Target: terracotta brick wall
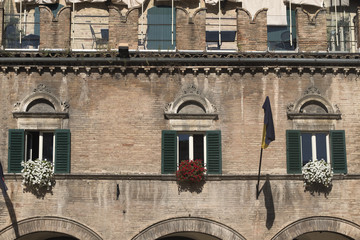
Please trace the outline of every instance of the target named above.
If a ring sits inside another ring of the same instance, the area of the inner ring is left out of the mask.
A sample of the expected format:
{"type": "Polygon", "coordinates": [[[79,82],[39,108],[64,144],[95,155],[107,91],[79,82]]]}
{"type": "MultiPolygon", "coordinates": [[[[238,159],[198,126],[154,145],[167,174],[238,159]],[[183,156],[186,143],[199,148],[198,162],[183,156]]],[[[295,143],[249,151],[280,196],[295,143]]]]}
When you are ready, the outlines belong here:
{"type": "Polygon", "coordinates": [[[237,11],[237,36],[238,50],[241,51],[267,51],[267,9],[263,9],[257,13],[253,20],[252,20],[249,12],[242,8],[238,8],[237,11]]]}
{"type": "Polygon", "coordinates": [[[55,48],[68,49],[70,48],[71,32],[71,7],[63,7],[58,13],[56,17],[54,17],[50,9],[43,5],[39,5],[40,13],[40,44],[39,48],[55,48]]]}
{"type": "Polygon", "coordinates": [[[299,51],[307,52],[308,51],[327,51],[327,41],[326,20],[326,11],[323,9],[318,10],[314,13],[307,12],[307,11],[300,8],[297,8],[296,14],[297,18],[297,39],[299,51]]]}
{"type": "Polygon", "coordinates": [[[206,45],[205,38],[205,28],[206,14],[205,9],[201,9],[194,14],[194,16],[189,16],[188,12],[181,8],[176,8],[176,48],[180,50],[205,50],[206,45]]]}
{"type": "Polygon", "coordinates": [[[123,15],[119,12],[122,10],[114,6],[110,6],[109,9],[109,48],[117,48],[119,44],[128,44],[129,49],[137,49],[138,45],[138,30],[139,12],[138,8],[129,10],[130,11],[123,15]]]}

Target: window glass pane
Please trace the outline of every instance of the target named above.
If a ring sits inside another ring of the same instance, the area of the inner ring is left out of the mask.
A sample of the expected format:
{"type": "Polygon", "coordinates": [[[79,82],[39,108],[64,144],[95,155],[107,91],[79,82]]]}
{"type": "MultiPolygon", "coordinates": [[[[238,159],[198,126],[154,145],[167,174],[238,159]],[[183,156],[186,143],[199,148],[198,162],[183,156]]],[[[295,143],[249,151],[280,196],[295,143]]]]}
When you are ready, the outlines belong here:
{"type": "Polygon", "coordinates": [[[326,135],[328,134],[322,133],[317,133],[316,136],[316,150],[317,158],[318,160],[323,159],[326,161],[327,161],[326,143],[326,135]]]}
{"type": "Polygon", "coordinates": [[[302,133],[301,137],[302,151],[302,162],[304,166],[310,160],[312,160],[312,147],[311,140],[312,134],[310,133],[302,133]]]}
{"type": "Polygon", "coordinates": [[[291,18],[292,22],[291,21],[292,27],[291,31],[292,37],[292,43],[290,40],[290,11],[288,8],[287,11],[287,26],[270,26],[270,24],[267,28],[268,38],[268,44],[269,50],[295,50],[296,48],[296,15],[295,10],[291,10],[291,18]]]}
{"type": "Polygon", "coordinates": [[[45,159],[51,162],[53,162],[53,133],[43,133],[43,159],[45,159]]]}
{"type": "Polygon", "coordinates": [[[26,160],[34,160],[39,158],[39,132],[28,132],[26,136],[27,136],[27,145],[26,160]]]}
{"type": "Polygon", "coordinates": [[[178,135],[179,141],[179,162],[181,162],[183,160],[188,160],[189,158],[189,135],[187,134],[180,134],[178,135]]]}
{"type": "Polygon", "coordinates": [[[193,142],[194,156],[194,160],[199,159],[204,160],[204,136],[201,134],[194,134],[193,137],[193,142]]]}

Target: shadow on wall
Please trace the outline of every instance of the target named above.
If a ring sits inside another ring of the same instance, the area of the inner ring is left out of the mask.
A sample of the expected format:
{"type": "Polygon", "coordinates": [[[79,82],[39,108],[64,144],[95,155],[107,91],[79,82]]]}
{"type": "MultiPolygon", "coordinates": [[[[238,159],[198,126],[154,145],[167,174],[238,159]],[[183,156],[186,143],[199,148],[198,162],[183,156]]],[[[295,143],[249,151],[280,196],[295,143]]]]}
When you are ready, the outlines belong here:
{"type": "Polygon", "coordinates": [[[13,204],[7,193],[3,188],[2,190],[3,194],[6,205],[6,206],[8,210],[12,225],[13,229],[14,229],[15,235],[17,238],[20,237],[19,230],[17,222],[17,220],[13,204]]]}
{"type": "Polygon", "coordinates": [[[266,180],[261,190],[260,191],[262,190],[264,194],[265,203],[266,211],[267,211],[266,224],[267,229],[271,229],[271,228],[273,225],[275,218],[275,213],[274,204],[271,187],[271,186],[268,173],[266,176],[266,180]]]}

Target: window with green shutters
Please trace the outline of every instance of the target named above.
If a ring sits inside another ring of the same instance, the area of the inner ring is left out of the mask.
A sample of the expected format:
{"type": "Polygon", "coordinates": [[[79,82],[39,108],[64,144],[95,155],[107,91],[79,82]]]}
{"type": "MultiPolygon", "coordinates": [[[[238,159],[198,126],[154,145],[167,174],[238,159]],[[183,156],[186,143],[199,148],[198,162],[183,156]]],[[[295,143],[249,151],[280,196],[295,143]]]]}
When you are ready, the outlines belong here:
{"type": "Polygon", "coordinates": [[[221,143],[221,131],[192,132],[185,132],[164,130],[162,133],[162,174],[174,174],[176,171],[179,164],[182,160],[187,160],[202,159],[207,169],[207,174],[221,174],[222,170],[221,143]]]}
{"type": "Polygon", "coordinates": [[[346,147],[345,140],[345,131],[341,130],[334,130],[326,132],[314,132],[295,130],[286,130],[287,152],[287,172],[290,174],[301,174],[302,166],[306,164],[309,160],[318,159],[318,160],[323,159],[326,161],[331,163],[334,173],[347,173],[346,147]]]}
{"type": "Polygon", "coordinates": [[[9,148],[8,155],[8,171],[14,173],[21,172],[21,162],[30,159],[34,160],[38,158],[45,159],[54,163],[56,173],[70,173],[70,131],[67,129],[61,129],[53,131],[24,130],[22,129],[9,129],[9,140],[8,144],[9,148]]]}

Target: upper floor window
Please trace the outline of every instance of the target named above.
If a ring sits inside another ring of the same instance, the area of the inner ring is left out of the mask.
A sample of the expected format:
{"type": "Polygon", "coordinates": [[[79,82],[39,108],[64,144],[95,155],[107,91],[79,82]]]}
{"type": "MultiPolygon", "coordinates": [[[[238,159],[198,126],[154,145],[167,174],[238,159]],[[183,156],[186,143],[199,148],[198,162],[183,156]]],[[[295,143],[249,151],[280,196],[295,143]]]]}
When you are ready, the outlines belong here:
{"type": "Polygon", "coordinates": [[[331,163],[334,173],[347,173],[346,146],[345,135],[345,131],[341,130],[335,130],[335,121],[341,119],[341,114],[336,105],[333,107],[328,100],[321,96],[320,91],[314,87],[310,87],[305,92],[304,96],[299,99],[295,104],[290,104],[287,111],[288,117],[292,122],[293,129],[286,131],[287,169],[287,173],[301,173],[302,167],[311,160],[319,160],[324,159],[326,162],[331,163]]]}
{"type": "Polygon", "coordinates": [[[222,174],[221,131],[216,129],[215,122],[217,118],[216,108],[205,98],[195,86],[191,85],[188,88],[184,89],[182,94],[173,102],[169,103],[165,110],[165,118],[169,120],[169,125],[171,130],[162,130],[162,159],[161,172],[164,174],[171,174],[176,172],[181,161],[201,159],[203,162],[208,174],[222,174]]]}
{"type": "Polygon", "coordinates": [[[68,173],[70,170],[70,139],[71,141],[70,131],[67,127],[68,121],[64,120],[68,118],[68,104],[65,102],[60,102],[57,98],[52,95],[50,90],[44,85],[40,84],[33,92],[21,102],[15,104],[15,108],[13,114],[17,121],[18,129],[9,129],[8,142],[8,168],[9,172],[20,172],[22,168],[21,163],[23,161],[41,159],[47,160],[53,163],[56,173],[68,173]]]}
{"type": "Polygon", "coordinates": [[[326,8],[327,16],[327,33],[328,47],[329,51],[335,51],[356,52],[356,35],[354,19],[356,15],[356,6],[357,2],[349,0],[325,0],[324,4],[326,8]]]}
{"type": "Polygon", "coordinates": [[[148,9],[140,19],[140,27],[139,25],[140,33],[139,38],[140,48],[142,45],[144,49],[155,50],[174,50],[176,46],[176,12],[174,7],[168,6],[155,6],[149,9],[148,9]],[[145,14],[146,16],[146,22],[145,19],[145,14]]]}
{"type": "Polygon", "coordinates": [[[165,130],[162,133],[162,173],[175,173],[182,160],[189,160],[202,159],[208,174],[221,174],[222,169],[221,168],[222,164],[221,159],[221,131],[209,131],[201,132],[197,131],[189,132],[165,130]]]}
{"type": "Polygon", "coordinates": [[[283,26],[275,25],[268,25],[267,29],[268,45],[268,49],[271,50],[285,50],[283,51],[290,50],[295,50],[297,46],[296,27],[296,15],[295,10],[287,8],[286,13],[287,25],[283,26]]]}
{"type": "Polygon", "coordinates": [[[4,0],[4,47],[8,49],[18,49],[22,48],[31,49],[38,49],[40,41],[40,14],[39,9],[36,5],[26,4],[22,1],[4,0]]]}
{"type": "Polygon", "coordinates": [[[218,1],[213,5],[207,3],[206,20],[206,42],[207,50],[230,50],[237,51],[237,43],[236,39],[237,29],[237,18],[235,8],[236,10],[236,3],[231,2],[227,1],[218,1]]]}
{"type": "Polygon", "coordinates": [[[71,43],[72,49],[108,49],[109,33],[109,13],[105,1],[92,2],[90,6],[89,3],[85,3],[74,0],[66,0],[69,2],[73,3],[71,30],[71,43]]]}

